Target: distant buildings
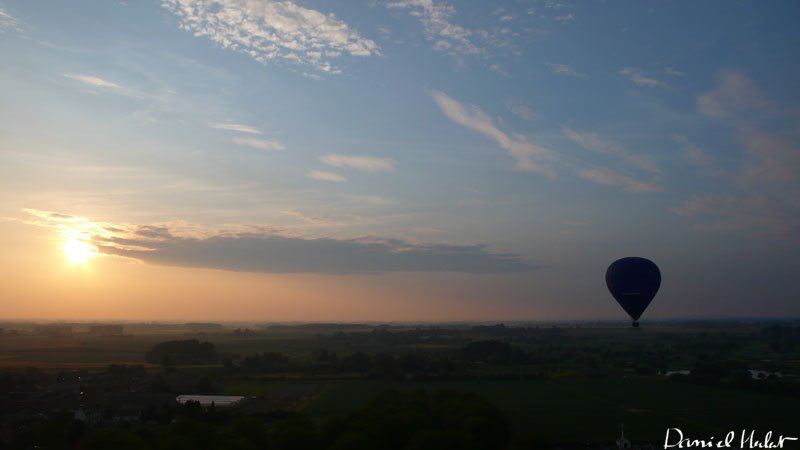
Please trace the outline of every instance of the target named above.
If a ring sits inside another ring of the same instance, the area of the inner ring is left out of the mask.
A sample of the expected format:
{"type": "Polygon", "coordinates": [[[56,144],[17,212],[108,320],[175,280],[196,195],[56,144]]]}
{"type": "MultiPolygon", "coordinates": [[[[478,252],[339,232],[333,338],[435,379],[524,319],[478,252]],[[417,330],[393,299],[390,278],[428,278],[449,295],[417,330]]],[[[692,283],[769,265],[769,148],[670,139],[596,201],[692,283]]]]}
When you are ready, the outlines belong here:
{"type": "MultiPolygon", "coordinates": [[[[747,368],[747,372],[751,379],[755,380],[778,379],[784,376],[779,372],[771,372],[762,370],[748,369],[747,368]]],[[[689,370],[675,370],[673,371],[667,371],[663,373],[664,376],[669,377],[673,375],[690,376],[692,372],[689,370]]]]}
{"type": "Polygon", "coordinates": [[[124,326],[120,324],[115,324],[113,325],[91,325],[89,328],[89,334],[93,336],[110,337],[114,337],[123,336],[124,326]]]}
{"type": "Polygon", "coordinates": [[[40,325],[33,329],[34,334],[50,337],[73,337],[73,330],[71,326],[65,325],[40,325]]]}
{"type": "Polygon", "coordinates": [[[242,402],[247,397],[239,396],[204,395],[178,395],[175,400],[180,404],[183,405],[191,401],[199,403],[202,408],[209,408],[213,404],[215,408],[230,408],[242,402]]]}
{"type": "Polygon", "coordinates": [[[558,450],[656,450],[661,448],[661,446],[648,442],[638,442],[632,441],[625,437],[624,432],[624,425],[620,425],[620,437],[615,440],[613,444],[610,442],[600,442],[580,444],[573,444],[558,446],[555,448],[558,450]]]}
{"type": "Polygon", "coordinates": [[[781,378],[784,376],[779,372],[770,372],[761,370],[747,369],[752,379],[757,380],[763,380],[771,378],[781,378]]]}
{"type": "Polygon", "coordinates": [[[187,323],[184,325],[193,332],[197,333],[206,332],[216,332],[222,330],[223,326],[221,325],[223,324],[215,323],[193,322],[195,323],[187,323]]]}

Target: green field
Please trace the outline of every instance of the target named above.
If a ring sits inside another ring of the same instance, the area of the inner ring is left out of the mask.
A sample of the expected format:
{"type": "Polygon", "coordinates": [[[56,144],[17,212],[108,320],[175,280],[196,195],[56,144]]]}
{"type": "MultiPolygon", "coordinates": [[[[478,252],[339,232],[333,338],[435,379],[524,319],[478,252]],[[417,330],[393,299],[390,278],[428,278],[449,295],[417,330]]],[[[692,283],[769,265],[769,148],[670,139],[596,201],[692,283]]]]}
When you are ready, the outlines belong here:
{"type": "Polygon", "coordinates": [[[529,431],[551,442],[572,442],[595,441],[603,437],[610,442],[617,437],[620,424],[625,424],[626,435],[635,440],[663,441],[666,428],[675,427],[699,436],[719,436],[731,430],[752,429],[788,434],[797,433],[797,400],[770,395],[730,391],[725,389],[675,383],[664,380],[635,378],[597,379],[566,377],[556,380],[406,383],[402,382],[347,381],[329,383],[321,396],[304,410],[314,417],[320,418],[347,413],[359,407],[384,389],[410,390],[419,388],[428,390],[453,389],[476,392],[508,414],[518,432],[529,431]]]}

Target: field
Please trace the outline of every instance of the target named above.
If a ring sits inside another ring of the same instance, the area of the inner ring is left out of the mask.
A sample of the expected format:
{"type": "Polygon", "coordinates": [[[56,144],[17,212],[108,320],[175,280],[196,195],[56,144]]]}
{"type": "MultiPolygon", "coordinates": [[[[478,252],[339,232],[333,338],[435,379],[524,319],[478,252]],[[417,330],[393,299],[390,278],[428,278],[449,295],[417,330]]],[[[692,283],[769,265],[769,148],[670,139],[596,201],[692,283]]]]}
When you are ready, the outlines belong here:
{"type": "Polygon", "coordinates": [[[457,382],[438,383],[329,382],[323,395],[307,407],[306,411],[317,418],[346,413],[362,405],[383,389],[455,389],[475,392],[490,400],[511,418],[517,430],[528,430],[550,442],[577,442],[603,440],[611,441],[618,436],[620,424],[625,424],[626,436],[634,440],[663,441],[666,427],[675,427],[699,436],[719,436],[731,430],[747,429],[768,430],[790,434],[797,431],[797,400],[768,395],[734,392],[725,389],[678,384],[663,380],[633,379],[590,379],[573,377],[554,380],[457,382]]]}
{"type": "Polygon", "coordinates": [[[359,409],[384,390],[453,390],[473,392],[492,403],[511,420],[514,435],[530,434],[547,443],[613,442],[624,423],[626,436],[636,441],[663,442],[666,428],[678,428],[696,437],[722,436],[730,430],[755,429],[758,433],[797,434],[797,396],[758,391],[760,381],[751,382],[746,389],[726,381],[708,384],[670,380],[660,371],[686,369],[710,361],[729,367],[781,370],[790,387],[797,384],[799,352],[778,348],[761,325],[714,327],[664,325],[641,330],[604,326],[545,327],[525,329],[450,327],[427,330],[414,327],[334,329],[254,327],[254,334],[235,333],[232,326],[206,332],[189,331],[182,325],[157,327],[127,325],[125,337],[97,337],[78,330],[70,337],[47,337],[28,331],[0,337],[0,370],[17,370],[33,367],[51,373],[105,371],[110,364],[143,365],[148,375],[171,387],[173,393],[192,393],[200,379],[221,394],[259,397],[258,411],[286,410],[306,413],[317,425],[359,409]],[[220,363],[170,367],[146,362],[145,353],[158,342],[187,339],[212,342],[220,356],[220,363]],[[457,367],[435,382],[441,371],[412,375],[396,367],[392,373],[376,372],[374,366],[359,369],[351,364],[355,354],[384,355],[383,360],[400,361],[400,355],[414,355],[431,363],[454,362],[457,367]],[[513,350],[506,360],[464,361],[469,343],[497,340],[513,350]],[[289,362],[279,368],[250,371],[237,367],[245,357],[266,352],[284,355],[289,362]],[[320,361],[320,348],[336,357],[320,361]]]}

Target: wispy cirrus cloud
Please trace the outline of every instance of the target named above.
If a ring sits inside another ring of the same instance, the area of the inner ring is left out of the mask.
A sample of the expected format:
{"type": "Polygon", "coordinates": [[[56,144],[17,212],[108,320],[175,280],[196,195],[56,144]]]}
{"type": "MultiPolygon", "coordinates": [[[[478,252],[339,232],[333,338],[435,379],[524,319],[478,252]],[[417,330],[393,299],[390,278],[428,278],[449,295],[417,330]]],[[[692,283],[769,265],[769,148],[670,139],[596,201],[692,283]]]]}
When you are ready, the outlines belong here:
{"type": "Polygon", "coordinates": [[[626,163],[639,169],[647,172],[656,173],[660,172],[656,164],[646,157],[641,155],[630,152],[621,146],[602,137],[596,133],[576,131],[568,127],[562,127],[562,132],[567,138],[586,149],[601,153],[612,155],[617,157],[626,163]]]}
{"type": "Polygon", "coordinates": [[[763,97],[756,83],[741,71],[733,70],[724,70],[719,74],[717,87],[698,97],[697,104],[699,111],[706,116],[719,119],[732,119],[744,115],[759,114],[770,107],[771,103],[763,97]]]}
{"type": "Polygon", "coordinates": [[[233,142],[239,145],[246,146],[260,150],[285,150],[286,147],[280,142],[275,140],[270,140],[262,139],[251,137],[233,137],[233,142]]]}
{"type": "Polygon", "coordinates": [[[759,193],[720,195],[716,194],[699,196],[686,201],[681,205],[673,208],[673,212],[680,215],[706,217],[709,221],[700,225],[701,229],[717,231],[744,232],[763,239],[779,240],[783,243],[800,243],[800,203],[787,201],[787,197],[761,192],[759,193]]]}
{"type": "Polygon", "coordinates": [[[322,181],[339,182],[346,182],[348,179],[336,173],[325,171],[314,170],[308,173],[308,177],[314,179],[322,181]]]}
{"type": "Polygon", "coordinates": [[[800,149],[794,129],[782,133],[772,124],[766,122],[780,113],[774,103],[763,96],[756,82],[740,71],[732,70],[725,70],[719,73],[717,86],[697,99],[698,110],[708,117],[732,124],[736,130],[738,139],[746,153],[747,158],[742,169],[741,179],[747,183],[755,182],[767,185],[776,183],[787,184],[796,184],[800,175],[800,149]]]}
{"type": "Polygon", "coordinates": [[[586,169],[581,169],[576,172],[579,176],[599,184],[622,187],[625,190],[631,192],[658,192],[663,190],[659,184],[640,181],[630,176],[608,168],[600,167],[586,169]]]}
{"type": "Polygon", "coordinates": [[[309,67],[323,73],[341,73],[340,69],[331,64],[331,60],[346,54],[358,57],[380,55],[380,47],[373,41],[363,37],[346,23],[335,16],[301,6],[290,0],[280,1],[273,0],[253,1],[231,0],[163,0],[162,5],[177,16],[182,29],[208,38],[223,48],[243,53],[264,64],[275,61],[309,67]]]}
{"type": "Polygon", "coordinates": [[[546,63],[552,73],[562,76],[581,77],[586,77],[586,75],[578,72],[572,67],[566,64],[556,63],[546,63]]]}
{"type": "Polygon", "coordinates": [[[366,156],[356,156],[337,154],[327,154],[319,158],[323,163],[335,167],[352,169],[367,172],[385,172],[394,171],[395,163],[392,159],[366,156]]]}
{"type": "Polygon", "coordinates": [[[186,222],[172,222],[140,225],[93,222],[85,218],[57,212],[29,209],[25,211],[34,217],[25,223],[51,228],[74,227],[79,224],[87,240],[98,248],[100,254],[134,259],[152,265],[215,269],[229,271],[269,273],[313,273],[336,274],[401,272],[454,272],[478,274],[509,273],[535,270],[536,266],[523,262],[517,254],[489,251],[482,245],[458,245],[442,243],[426,243],[379,237],[339,239],[331,237],[301,236],[270,225],[232,226],[225,229],[210,229],[186,222]]]}
{"type": "Polygon", "coordinates": [[[800,145],[796,135],[788,134],[783,135],[749,127],[741,131],[743,143],[747,153],[748,159],[743,169],[743,179],[747,182],[771,185],[779,184],[784,185],[791,184],[796,188],[800,188],[800,145]]]}
{"type": "Polygon", "coordinates": [[[672,67],[667,67],[664,69],[664,73],[670,76],[681,77],[686,76],[685,72],[682,71],[672,67]]]}
{"type": "Polygon", "coordinates": [[[124,88],[118,84],[93,75],[82,74],[62,73],[61,75],[68,78],[78,81],[92,87],[99,88],[117,90],[121,90],[124,88]]]}
{"type": "Polygon", "coordinates": [[[707,229],[739,231],[761,238],[800,244],[800,152],[800,142],[794,128],[786,126],[777,104],[763,96],[757,83],[740,70],[725,70],[720,72],[716,86],[697,98],[697,108],[699,112],[713,119],[732,125],[737,143],[746,156],[735,178],[736,184],[730,187],[728,194],[707,194],[694,196],[672,210],[678,214],[698,217],[707,221],[699,227],[707,229]]]}
{"type": "Polygon", "coordinates": [[[427,40],[433,42],[435,49],[455,54],[472,55],[479,55],[485,53],[485,50],[475,45],[471,39],[472,32],[468,29],[452,22],[450,18],[456,11],[453,6],[444,2],[432,0],[399,0],[386,3],[386,8],[401,9],[408,9],[410,14],[418,18],[423,26],[427,40]]]}
{"type": "Polygon", "coordinates": [[[571,21],[574,20],[574,16],[572,13],[568,13],[566,14],[565,14],[554,17],[553,21],[554,20],[563,24],[571,21]]]}
{"type": "Polygon", "coordinates": [[[263,134],[260,130],[254,127],[247,125],[240,124],[231,122],[221,122],[217,123],[212,123],[208,125],[212,128],[245,133],[252,134],[263,134]]]}
{"type": "Polygon", "coordinates": [[[2,5],[0,5],[0,33],[1,33],[7,30],[11,30],[19,32],[22,32],[23,30],[21,21],[6,11],[2,5]]]}
{"type": "Polygon", "coordinates": [[[629,192],[659,192],[664,190],[657,181],[660,171],[656,164],[646,157],[629,151],[620,145],[600,136],[596,133],[576,131],[564,125],[562,132],[568,139],[588,150],[612,156],[619,159],[628,166],[649,174],[650,181],[643,181],[628,174],[604,167],[597,167],[576,170],[576,175],[599,184],[617,186],[629,192]]]}
{"type": "Polygon", "coordinates": [[[686,137],[676,133],[673,137],[674,141],[682,146],[685,159],[693,164],[697,166],[707,166],[714,161],[714,157],[700,147],[693,143],[686,137]]]}
{"type": "Polygon", "coordinates": [[[550,150],[530,142],[522,135],[508,135],[497,127],[492,119],[476,106],[463,104],[444,93],[439,91],[431,91],[430,95],[448,119],[464,127],[477,132],[493,140],[511,156],[517,163],[516,168],[520,170],[542,173],[551,176],[556,175],[552,165],[555,160],[555,156],[550,150]]]}
{"type": "Polygon", "coordinates": [[[524,104],[517,101],[510,100],[506,102],[506,105],[511,112],[515,115],[527,121],[533,121],[539,118],[540,114],[532,109],[528,106],[524,104]]]}
{"type": "Polygon", "coordinates": [[[666,83],[652,77],[646,75],[640,70],[635,68],[627,67],[619,70],[618,74],[628,79],[638,86],[645,87],[668,87],[666,83]]]}

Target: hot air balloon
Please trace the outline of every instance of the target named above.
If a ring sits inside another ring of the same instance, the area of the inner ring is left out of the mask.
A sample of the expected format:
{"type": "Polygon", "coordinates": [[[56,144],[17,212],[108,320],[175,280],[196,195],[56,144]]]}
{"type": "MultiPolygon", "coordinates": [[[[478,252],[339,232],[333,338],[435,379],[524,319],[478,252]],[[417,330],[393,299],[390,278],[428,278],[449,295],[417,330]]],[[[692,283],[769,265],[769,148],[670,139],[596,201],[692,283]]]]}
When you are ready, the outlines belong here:
{"type": "Polygon", "coordinates": [[[607,286],[612,295],[633,321],[632,326],[638,328],[638,320],[658,291],[661,281],[661,274],[656,264],[646,258],[636,257],[626,257],[613,262],[607,269],[605,278],[607,286]]]}

